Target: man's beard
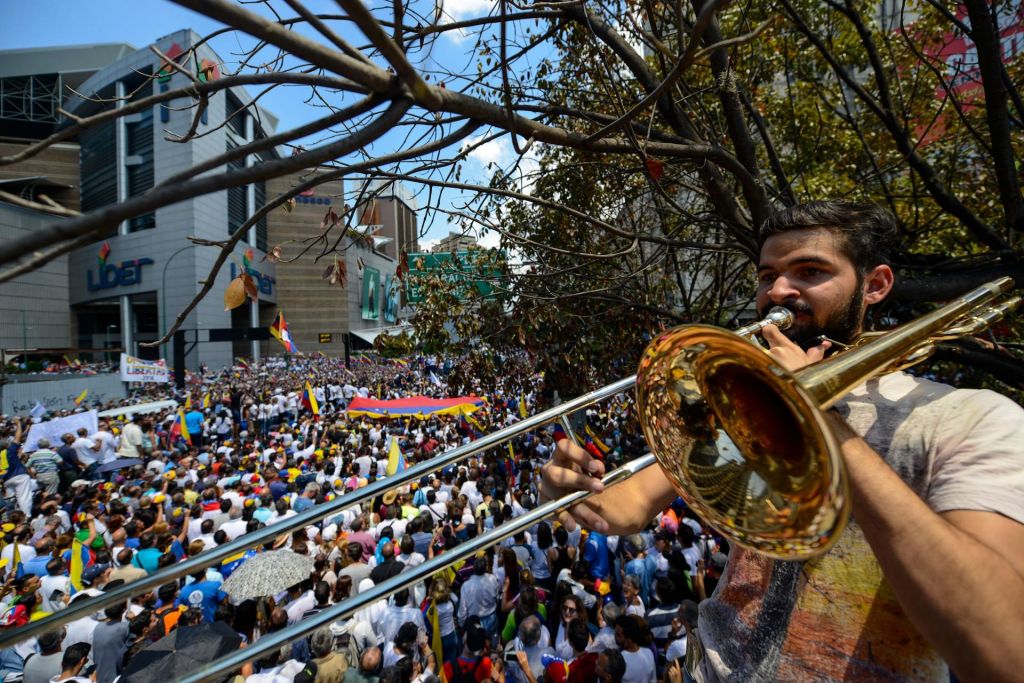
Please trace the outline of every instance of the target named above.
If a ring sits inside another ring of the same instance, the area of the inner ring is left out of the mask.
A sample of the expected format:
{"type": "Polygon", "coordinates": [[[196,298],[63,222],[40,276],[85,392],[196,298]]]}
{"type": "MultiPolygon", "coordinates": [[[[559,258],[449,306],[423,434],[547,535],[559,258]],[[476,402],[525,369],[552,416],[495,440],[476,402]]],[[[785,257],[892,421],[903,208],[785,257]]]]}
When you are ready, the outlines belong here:
{"type": "MultiPolygon", "coordinates": [[[[788,302],[780,305],[796,314],[805,314],[811,317],[811,322],[805,326],[796,321],[790,328],[782,331],[784,335],[799,346],[805,351],[821,343],[822,335],[842,344],[850,344],[859,332],[864,311],[863,306],[864,296],[859,277],[853,297],[845,307],[834,311],[824,323],[819,325],[813,321],[813,310],[810,305],[800,301],[788,302]]],[[[774,304],[770,304],[758,313],[763,318],[774,304]]]]}

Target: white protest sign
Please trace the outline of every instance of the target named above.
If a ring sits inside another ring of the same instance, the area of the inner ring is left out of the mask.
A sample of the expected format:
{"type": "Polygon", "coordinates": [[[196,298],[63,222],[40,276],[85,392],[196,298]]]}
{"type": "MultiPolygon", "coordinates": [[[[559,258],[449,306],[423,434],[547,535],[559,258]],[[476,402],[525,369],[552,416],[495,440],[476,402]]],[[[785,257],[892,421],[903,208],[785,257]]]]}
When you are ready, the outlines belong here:
{"type": "Polygon", "coordinates": [[[165,383],[169,382],[169,376],[165,361],[163,359],[155,361],[147,361],[122,353],[120,357],[120,365],[121,381],[128,382],[150,382],[165,383]]]}
{"type": "Polygon", "coordinates": [[[87,429],[90,435],[98,432],[98,419],[96,409],[84,412],[76,413],[69,416],[35,424],[29,430],[24,447],[24,452],[31,452],[37,450],[37,443],[40,438],[45,438],[49,440],[50,446],[53,450],[62,445],[61,438],[63,434],[70,433],[77,436],[78,429],[83,427],[87,429]]]}

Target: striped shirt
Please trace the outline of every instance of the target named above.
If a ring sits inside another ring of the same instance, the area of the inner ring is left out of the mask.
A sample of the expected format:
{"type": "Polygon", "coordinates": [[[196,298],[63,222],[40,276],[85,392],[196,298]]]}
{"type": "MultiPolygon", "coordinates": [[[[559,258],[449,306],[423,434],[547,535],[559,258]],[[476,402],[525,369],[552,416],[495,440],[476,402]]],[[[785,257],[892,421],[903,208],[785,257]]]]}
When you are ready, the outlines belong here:
{"type": "Polygon", "coordinates": [[[37,474],[42,473],[46,473],[57,472],[63,461],[59,455],[51,450],[47,449],[39,449],[33,453],[25,464],[28,468],[33,468],[37,474]]]}

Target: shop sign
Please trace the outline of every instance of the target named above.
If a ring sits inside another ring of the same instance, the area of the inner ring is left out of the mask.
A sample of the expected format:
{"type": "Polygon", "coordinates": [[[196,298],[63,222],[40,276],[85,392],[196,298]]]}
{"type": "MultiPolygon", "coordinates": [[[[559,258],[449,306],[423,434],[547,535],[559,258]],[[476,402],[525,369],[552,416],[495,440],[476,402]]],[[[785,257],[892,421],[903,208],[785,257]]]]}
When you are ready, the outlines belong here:
{"type": "Polygon", "coordinates": [[[120,262],[120,265],[102,263],[97,270],[88,270],[87,275],[87,287],[89,292],[115,288],[121,286],[142,285],[142,267],[155,263],[151,258],[139,258],[120,262]]]}

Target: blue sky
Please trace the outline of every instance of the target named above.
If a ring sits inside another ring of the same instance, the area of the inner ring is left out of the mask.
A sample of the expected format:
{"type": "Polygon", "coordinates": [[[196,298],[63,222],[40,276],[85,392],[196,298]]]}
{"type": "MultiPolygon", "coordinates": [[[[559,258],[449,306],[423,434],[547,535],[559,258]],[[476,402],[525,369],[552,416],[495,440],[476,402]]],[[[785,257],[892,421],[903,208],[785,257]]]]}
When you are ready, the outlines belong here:
{"type": "MultiPolygon", "coordinates": [[[[0,21],[0,47],[10,49],[93,43],[126,42],[140,49],[162,36],[182,28],[191,28],[203,36],[223,26],[206,17],[164,0],[37,0],[15,3],[10,0],[4,23],[0,21]]],[[[281,119],[277,129],[281,131],[323,115],[323,111],[303,103],[293,90],[279,89],[270,93],[260,102],[281,119]]],[[[512,149],[506,140],[489,144],[474,154],[463,169],[463,180],[486,183],[488,161],[506,165],[512,161],[512,149]]],[[[426,66],[429,70],[436,63],[457,71],[468,60],[467,43],[445,37],[438,40],[426,66]]],[[[243,52],[254,43],[250,39],[235,32],[217,38],[212,44],[230,72],[236,65],[233,53],[243,52]]],[[[455,18],[483,15],[490,9],[490,0],[445,0],[445,11],[455,18]]],[[[373,148],[373,153],[386,153],[400,147],[403,139],[396,134],[386,138],[373,148]]],[[[316,12],[340,13],[337,4],[328,0],[307,0],[306,5],[316,12]]],[[[445,235],[451,227],[438,217],[431,225],[426,240],[433,240],[445,235]]],[[[365,41],[360,35],[338,31],[353,44],[361,44],[365,41]]],[[[294,16],[283,3],[277,3],[283,16],[294,16]]],[[[450,192],[443,204],[458,203],[458,198],[450,192]]],[[[248,5],[254,11],[262,9],[256,5],[248,5]]]]}

